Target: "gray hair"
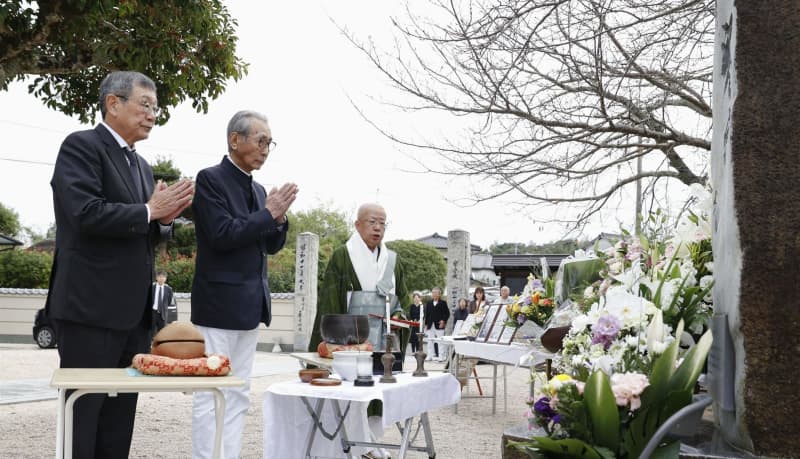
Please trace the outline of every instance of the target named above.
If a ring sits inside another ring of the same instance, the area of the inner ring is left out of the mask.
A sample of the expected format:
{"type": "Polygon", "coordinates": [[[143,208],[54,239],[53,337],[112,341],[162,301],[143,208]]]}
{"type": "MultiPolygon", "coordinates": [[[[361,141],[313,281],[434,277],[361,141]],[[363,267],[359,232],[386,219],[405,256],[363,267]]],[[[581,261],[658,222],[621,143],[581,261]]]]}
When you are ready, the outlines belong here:
{"type": "Polygon", "coordinates": [[[242,110],[233,115],[228,124],[227,129],[228,150],[231,151],[230,138],[232,133],[237,132],[246,137],[250,134],[251,123],[254,118],[265,123],[268,123],[267,117],[259,112],[248,110],[242,110]]]}
{"type": "Polygon", "coordinates": [[[127,97],[130,95],[134,87],[140,87],[154,91],[157,90],[155,83],[147,76],[139,72],[133,71],[116,71],[108,74],[100,84],[99,93],[99,102],[102,118],[105,118],[106,112],[106,97],[111,94],[127,97]]]}

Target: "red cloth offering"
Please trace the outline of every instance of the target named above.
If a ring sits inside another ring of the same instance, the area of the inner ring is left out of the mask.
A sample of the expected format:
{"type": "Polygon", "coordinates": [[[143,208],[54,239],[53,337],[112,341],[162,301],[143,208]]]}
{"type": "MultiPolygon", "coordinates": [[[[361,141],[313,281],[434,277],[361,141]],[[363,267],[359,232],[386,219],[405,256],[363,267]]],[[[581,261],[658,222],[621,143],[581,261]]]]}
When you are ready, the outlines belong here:
{"type": "Polygon", "coordinates": [[[163,356],[151,354],[136,354],[133,359],[132,363],[132,367],[147,375],[171,376],[222,376],[227,375],[230,371],[230,359],[226,356],[213,354],[209,356],[189,359],[179,359],[163,356]]]}

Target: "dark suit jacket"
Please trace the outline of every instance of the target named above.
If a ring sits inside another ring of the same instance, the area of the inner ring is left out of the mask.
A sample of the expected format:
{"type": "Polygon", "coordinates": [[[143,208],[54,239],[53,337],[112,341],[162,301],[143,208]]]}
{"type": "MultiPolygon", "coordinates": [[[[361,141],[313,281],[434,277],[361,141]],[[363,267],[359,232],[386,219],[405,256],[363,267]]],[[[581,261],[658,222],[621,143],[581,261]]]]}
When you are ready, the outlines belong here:
{"type": "Polygon", "coordinates": [[[425,305],[424,316],[426,330],[432,325],[437,329],[443,329],[444,327],[439,327],[439,321],[445,321],[445,327],[450,315],[450,311],[447,302],[440,299],[435,307],[432,300],[425,305]]]}
{"type": "Polygon", "coordinates": [[[265,208],[266,190],[237,167],[225,156],[220,164],[200,171],[196,180],[195,194],[192,206],[197,238],[196,266],[191,298],[191,321],[198,325],[233,330],[252,330],[262,321],[268,326],[271,321],[270,293],[267,278],[267,255],[277,253],[284,245],[288,228],[288,221],[280,227],[265,208]]]}
{"type": "MultiPolygon", "coordinates": [[[[153,276],[154,247],[160,239],[171,237],[171,227],[161,228],[157,222],[148,222],[144,198],[137,194],[124,153],[107,128],[99,124],[95,129],[76,132],[66,138],[60,148],[51,182],[53,191],[56,226],[56,247],[46,307],[49,318],[120,330],[131,330],[145,317],[149,322],[149,291],[153,276]]],[[[137,157],[144,195],[151,196],[154,186],[152,170],[143,158],[137,157]]]]}
{"type": "MultiPolygon", "coordinates": [[[[175,306],[176,304],[172,288],[166,282],[163,287],[163,294],[161,300],[158,305],[158,312],[165,324],[169,322],[169,313],[168,306],[175,306]]],[[[155,301],[155,297],[157,290],[157,283],[153,282],[151,288],[151,295],[149,303],[151,306],[155,301]]]]}

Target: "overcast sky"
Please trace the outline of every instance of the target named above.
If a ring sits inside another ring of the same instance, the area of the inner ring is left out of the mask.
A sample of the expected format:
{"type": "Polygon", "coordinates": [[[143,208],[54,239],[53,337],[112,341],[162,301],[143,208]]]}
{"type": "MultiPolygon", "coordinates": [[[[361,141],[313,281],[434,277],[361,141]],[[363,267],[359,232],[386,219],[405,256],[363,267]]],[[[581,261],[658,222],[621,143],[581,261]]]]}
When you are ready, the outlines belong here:
{"type": "MultiPolygon", "coordinates": [[[[370,102],[387,90],[386,83],[360,52],[342,36],[330,18],[359,35],[385,41],[391,28],[390,15],[402,13],[400,2],[355,1],[255,2],[241,0],[225,2],[239,23],[238,55],[250,64],[248,76],[236,83],[230,83],[225,94],[211,102],[208,114],[198,114],[187,104],[172,110],[172,117],[166,125],[154,128],[149,139],[137,143],[137,151],[153,164],[158,156],[171,158],[184,175],[195,176],[200,169],[218,163],[226,152],[225,131],[228,120],[239,109],[253,109],[267,114],[278,147],[254,177],[268,188],[291,180],[299,184],[300,194],[291,210],[297,211],[325,205],[353,216],[360,202],[377,201],[386,207],[390,224],[386,239],[415,239],[436,232],[445,235],[454,228],[469,231],[472,243],[485,247],[494,242],[546,242],[560,238],[560,230],[515,217],[513,210],[499,202],[465,208],[453,204],[470,185],[435,175],[408,172],[421,169],[407,154],[365,122],[350,101],[365,105],[371,118],[387,128],[417,129],[390,109],[370,102]]],[[[25,84],[16,83],[0,97],[0,201],[17,211],[23,224],[43,233],[54,219],[49,182],[60,143],[70,131],[91,128],[46,107],[27,92],[25,84]]],[[[594,224],[585,236],[590,239],[602,230],[617,232],[619,221],[594,224]]],[[[632,222],[632,212],[617,219],[632,222]]],[[[421,117],[419,130],[429,121],[421,117]]]]}

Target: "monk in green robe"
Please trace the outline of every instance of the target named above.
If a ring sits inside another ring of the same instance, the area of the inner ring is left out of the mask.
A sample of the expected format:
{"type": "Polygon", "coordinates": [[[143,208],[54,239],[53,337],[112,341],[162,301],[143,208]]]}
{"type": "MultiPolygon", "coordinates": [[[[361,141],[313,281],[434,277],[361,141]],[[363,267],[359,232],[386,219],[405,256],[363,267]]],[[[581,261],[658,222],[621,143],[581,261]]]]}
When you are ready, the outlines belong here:
{"type": "MultiPolygon", "coordinates": [[[[309,345],[309,351],[315,351],[321,341],[320,324],[322,316],[332,313],[339,314],[348,314],[348,302],[350,293],[360,291],[378,291],[395,295],[399,303],[392,312],[393,316],[407,317],[410,305],[410,298],[405,283],[402,261],[397,258],[395,253],[387,248],[383,241],[386,228],[386,213],[382,206],[375,204],[365,204],[360,206],[355,224],[356,230],[346,244],[334,250],[327,266],[319,292],[316,317],[309,345]],[[392,277],[385,274],[385,270],[394,264],[392,277]],[[381,282],[390,278],[390,282],[381,282]],[[389,261],[394,256],[395,262],[389,261]]],[[[410,335],[409,329],[400,329],[401,356],[405,358],[405,351],[410,335]]]]}

